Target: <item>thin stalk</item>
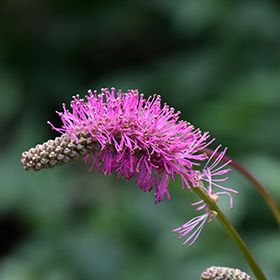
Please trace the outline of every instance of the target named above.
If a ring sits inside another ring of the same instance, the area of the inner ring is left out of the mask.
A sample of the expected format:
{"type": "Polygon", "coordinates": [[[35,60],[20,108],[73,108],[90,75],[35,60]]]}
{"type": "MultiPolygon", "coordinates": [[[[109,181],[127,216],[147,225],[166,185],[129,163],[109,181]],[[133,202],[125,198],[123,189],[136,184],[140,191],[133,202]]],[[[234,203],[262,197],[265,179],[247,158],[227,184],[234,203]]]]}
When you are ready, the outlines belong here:
{"type": "MultiPolygon", "coordinates": [[[[259,192],[263,197],[267,203],[274,215],[276,219],[279,226],[280,228],[280,209],[279,207],[271,195],[267,190],[250,172],[237,162],[227,156],[225,156],[221,159],[225,162],[231,160],[230,166],[231,165],[232,166],[239,171],[253,183],[259,192]]],[[[214,151],[208,148],[205,148],[201,151],[204,152],[210,156],[213,152],[214,151]]],[[[217,151],[213,157],[217,157],[219,154],[217,151]]]]}
{"type": "Polygon", "coordinates": [[[192,187],[192,188],[204,201],[210,208],[210,209],[215,211],[218,213],[217,218],[229,235],[235,243],[245,258],[252,270],[258,280],[266,280],[266,278],[261,269],[254,258],[246,245],[235,229],[223,213],[216,204],[202,188],[198,187],[192,187]]]}

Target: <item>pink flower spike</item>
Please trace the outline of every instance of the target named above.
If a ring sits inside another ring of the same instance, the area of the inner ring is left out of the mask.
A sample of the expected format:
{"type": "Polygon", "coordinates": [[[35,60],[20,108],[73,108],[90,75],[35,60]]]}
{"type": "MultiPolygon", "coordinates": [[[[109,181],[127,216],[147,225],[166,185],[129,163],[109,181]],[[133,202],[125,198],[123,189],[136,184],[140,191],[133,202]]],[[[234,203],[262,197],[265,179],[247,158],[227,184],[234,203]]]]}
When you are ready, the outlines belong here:
{"type": "Polygon", "coordinates": [[[195,184],[196,174],[193,168],[208,158],[205,154],[198,151],[206,147],[214,140],[208,142],[209,132],[202,132],[186,121],[179,121],[180,112],[176,112],[166,104],[161,105],[161,97],[157,95],[150,96],[145,100],[143,94],[139,95],[138,90],[128,90],[127,92],[117,91],[113,88],[101,89],[101,94],[89,90],[87,98],[82,98],[78,95],[74,96],[69,110],[64,103],[61,112],[57,112],[61,119],[63,125],[59,128],[48,122],[53,129],[62,134],[55,142],[42,145],[46,151],[31,149],[23,154],[22,163],[27,171],[31,169],[36,171],[46,168],[52,168],[56,165],[61,165],[82,157],[87,164],[92,157],[93,161],[89,171],[96,167],[100,173],[111,175],[112,170],[116,170],[118,177],[123,177],[128,180],[137,174],[136,182],[139,188],[144,191],[155,190],[155,203],[162,201],[165,196],[170,199],[168,187],[170,179],[174,181],[176,173],[181,177],[183,190],[185,186],[190,189],[190,184],[195,184]]]}

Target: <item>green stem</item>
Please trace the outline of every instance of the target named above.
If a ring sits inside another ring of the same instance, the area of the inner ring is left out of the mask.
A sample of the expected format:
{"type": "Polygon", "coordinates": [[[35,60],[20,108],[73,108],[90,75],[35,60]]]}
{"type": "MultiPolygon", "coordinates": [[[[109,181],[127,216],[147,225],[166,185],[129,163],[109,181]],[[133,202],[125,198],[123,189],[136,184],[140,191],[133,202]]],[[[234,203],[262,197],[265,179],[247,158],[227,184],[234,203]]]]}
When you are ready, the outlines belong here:
{"type": "Polygon", "coordinates": [[[210,209],[215,211],[218,213],[217,218],[232,239],[235,243],[245,258],[252,270],[258,280],[266,280],[266,278],[261,269],[253,257],[251,253],[242,239],[229,221],[223,213],[216,204],[202,188],[198,187],[192,187],[192,188],[205,202],[210,208],[210,209]]]}
{"type": "MultiPolygon", "coordinates": [[[[261,183],[247,170],[241,165],[237,162],[233,160],[229,157],[225,156],[221,159],[226,162],[230,160],[231,160],[231,163],[229,164],[239,171],[252,182],[263,197],[266,201],[268,205],[273,213],[276,219],[279,226],[280,228],[280,209],[279,207],[271,195],[261,183]]],[[[201,151],[204,152],[209,156],[213,154],[213,150],[206,148],[205,148],[201,151]]],[[[215,158],[219,155],[218,151],[214,156],[215,158]]]]}

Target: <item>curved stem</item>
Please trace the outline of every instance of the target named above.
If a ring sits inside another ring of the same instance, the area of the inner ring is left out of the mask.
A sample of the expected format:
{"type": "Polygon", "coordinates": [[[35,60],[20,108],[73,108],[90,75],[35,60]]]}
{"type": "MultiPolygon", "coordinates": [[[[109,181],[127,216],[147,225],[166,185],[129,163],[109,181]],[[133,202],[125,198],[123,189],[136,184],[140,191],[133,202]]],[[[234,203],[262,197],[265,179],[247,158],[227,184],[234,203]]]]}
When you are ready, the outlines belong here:
{"type": "Polygon", "coordinates": [[[216,204],[201,187],[192,187],[192,191],[193,189],[205,202],[210,208],[218,213],[217,218],[232,239],[235,243],[245,258],[252,270],[258,280],[266,280],[266,278],[261,269],[253,257],[247,246],[229,221],[223,213],[216,204]]]}
{"type": "MultiPolygon", "coordinates": [[[[271,195],[261,183],[247,170],[241,165],[240,164],[229,157],[225,156],[221,159],[226,162],[230,160],[231,160],[231,163],[229,164],[239,171],[252,182],[260,193],[264,198],[272,211],[276,219],[279,226],[280,228],[280,209],[279,207],[271,195]]],[[[205,148],[201,150],[210,156],[213,152],[214,151],[208,148],[205,148]]],[[[219,152],[216,152],[214,156],[215,157],[219,156],[219,152]]]]}

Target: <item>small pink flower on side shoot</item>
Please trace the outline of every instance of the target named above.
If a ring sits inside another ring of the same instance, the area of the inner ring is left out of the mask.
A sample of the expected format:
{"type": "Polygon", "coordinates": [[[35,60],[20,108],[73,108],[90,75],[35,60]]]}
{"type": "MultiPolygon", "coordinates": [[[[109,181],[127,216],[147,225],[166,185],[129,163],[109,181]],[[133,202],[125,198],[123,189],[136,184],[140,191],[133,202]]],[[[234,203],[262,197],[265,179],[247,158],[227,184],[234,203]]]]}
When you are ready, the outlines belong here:
{"type": "MultiPolygon", "coordinates": [[[[230,198],[230,208],[233,209],[233,202],[232,195],[228,191],[230,191],[237,194],[238,192],[232,189],[226,188],[218,184],[217,182],[227,181],[228,177],[218,179],[214,179],[211,177],[216,176],[223,175],[232,170],[228,169],[223,169],[231,162],[229,161],[218,167],[217,166],[220,162],[225,154],[226,148],[219,155],[209,167],[209,165],[212,159],[217,152],[221,145],[219,145],[208,160],[203,169],[202,172],[196,170],[196,182],[193,187],[199,187],[204,189],[212,200],[216,203],[222,194],[227,194],[230,198]],[[213,189],[213,186],[220,188],[227,191],[217,192],[213,189]],[[207,187],[204,186],[204,181],[208,183],[207,187]]],[[[206,208],[206,214],[199,216],[195,217],[185,224],[178,228],[171,231],[181,234],[178,239],[180,239],[188,234],[192,233],[182,245],[189,243],[189,247],[195,242],[203,228],[206,221],[211,222],[217,217],[217,213],[209,208],[207,204],[205,204],[203,200],[194,203],[190,206],[198,205],[204,203],[203,205],[198,207],[196,210],[199,211],[206,208]]]]}
{"type": "MultiPolygon", "coordinates": [[[[217,214],[218,213],[212,210],[205,204],[196,209],[197,211],[201,210],[205,208],[206,210],[206,214],[199,216],[196,217],[184,224],[180,227],[173,230],[171,231],[173,232],[177,232],[178,234],[182,234],[177,238],[180,239],[192,232],[192,233],[182,245],[186,245],[188,242],[190,247],[194,242],[195,242],[203,228],[208,218],[208,222],[212,221],[216,218],[217,214]]],[[[208,194],[212,200],[216,203],[220,196],[220,193],[216,193],[212,191],[208,193],[208,194]]],[[[193,203],[191,206],[199,204],[203,202],[204,201],[198,201],[200,202],[193,203]]]]}

